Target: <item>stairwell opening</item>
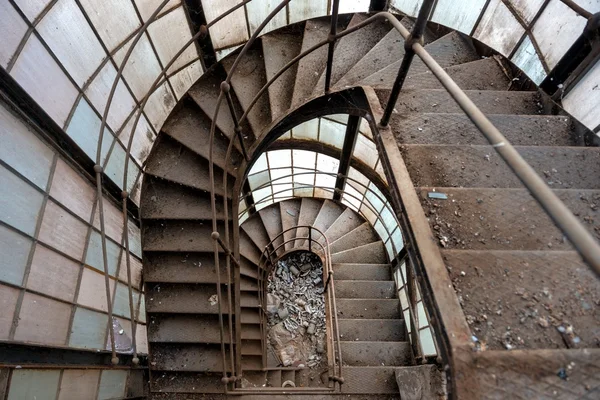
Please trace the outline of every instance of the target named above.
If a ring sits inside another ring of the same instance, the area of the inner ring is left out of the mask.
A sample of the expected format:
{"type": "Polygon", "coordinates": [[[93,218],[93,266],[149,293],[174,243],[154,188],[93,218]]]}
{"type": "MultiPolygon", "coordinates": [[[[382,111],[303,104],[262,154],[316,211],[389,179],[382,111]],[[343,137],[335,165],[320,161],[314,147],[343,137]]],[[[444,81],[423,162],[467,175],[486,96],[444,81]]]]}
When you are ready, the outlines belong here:
{"type": "Polygon", "coordinates": [[[323,262],[317,254],[303,250],[292,252],[284,256],[274,265],[268,278],[267,289],[267,355],[267,367],[289,367],[301,369],[309,368],[312,381],[328,370],[327,343],[327,330],[326,307],[323,262]]]}

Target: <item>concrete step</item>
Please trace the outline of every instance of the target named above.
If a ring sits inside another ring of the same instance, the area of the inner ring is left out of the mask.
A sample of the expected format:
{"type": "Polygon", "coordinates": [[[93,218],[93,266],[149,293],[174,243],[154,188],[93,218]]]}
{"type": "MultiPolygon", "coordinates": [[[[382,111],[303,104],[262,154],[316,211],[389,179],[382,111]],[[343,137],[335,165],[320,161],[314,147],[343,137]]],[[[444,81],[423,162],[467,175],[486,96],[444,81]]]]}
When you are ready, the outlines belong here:
{"type": "Polygon", "coordinates": [[[386,251],[383,242],[378,241],[332,254],[331,258],[333,263],[360,263],[381,264],[387,262],[386,251]]]}
{"type": "Polygon", "coordinates": [[[242,346],[241,350],[243,355],[262,355],[261,342],[261,340],[242,340],[242,346]]]}
{"type": "Polygon", "coordinates": [[[489,350],[505,350],[504,342],[511,343],[517,349],[555,349],[566,348],[565,340],[556,328],[567,321],[574,328],[576,336],[580,338],[579,348],[594,348],[597,344],[598,331],[597,316],[598,307],[594,305],[600,292],[600,281],[575,251],[557,251],[545,249],[541,251],[457,250],[442,250],[442,255],[456,291],[461,294],[463,312],[471,318],[471,328],[480,340],[485,340],[489,350]],[[507,332],[507,325],[512,328],[507,332]]]}
{"type": "Polygon", "coordinates": [[[269,237],[270,241],[273,241],[274,248],[278,248],[277,253],[279,255],[283,254],[284,250],[283,246],[281,246],[283,243],[283,237],[277,237],[282,231],[282,224],[280,211],[280,207],[277,203],[260,210],[259,213],[261,219],[269,237]]]}
{"type": "Polygon", "coordinates": [[[325,232],[325,234],[330,244],[339,238],[343,236],[356,228],[365,222],[364,219],[351,209],[347,207],[343,212],[330,226],[325,232]]]}
{"type": "MultiPolygon", "coordinates": [[[[487,58],[445,68],[449,76],[456,82],[458,86],[464,90],[505,90],[508,86],[510,82],[494,58],[487,58]]],[[[399,70],[393,64],[378,72],[360,81],[360,85],[368,85],[378,89],[391,88],[399,70]]],[[[404,84],[403,89],[438,89],[443,88],[441,84],[433,74],[429,72],[418,73],[413,75],[409,72],[404,84]]]]}
{"type": "MultiPolygon", "coordinates": [[[[140,210],[142,219],[177,219],[210,220],[212,216],[210,201],[210,194],[205,191],[196,189],[178,184],[165,180],[147,176],[144,183],[144,190],[154,194],[151,196],[142,196],[140,210]]],[[[222,220],[224,219],[223,204],[223,198],[218,195],[216,202],[217,218],[222,220]]],[[[227,218],[232,219],[231,212],[227,218]]]]}
{"type": "MultiPolygon", "coordinates": [[[[189,89],[188,94],[193,100],[204,112],[212,121],[214,115],[218,98],[220,93],[220,83],[226,79],[226,75],[222,66],[218,64],[204,72],[203,76],[189,89]]],[[[225,98],[223,98],[220,107],[216,123],[216,127],[230,138],[235,137],[235,124],[225,98]]],[[[252,129],[248,123],[244,122],[241,126],[246,137],[244,141],[246,148],[250,148],[254,141],[254,137],[252,129]]],[[[236,96],[232,96],[235,111],[237,116],[243,115],[243,110],[236,96]]]]}
{"type": "Polygon", "coordinates": [[[245,325],[259,325],[260,323],[260,319],[259,315],[258,310],[257,308],[242,308],[241,311],[241,317],[240,319],[243,326],[242,325],[242,330],[246,329],[245,328],[245,325]]]}
{"type": "MultiPolygon", "coordinates": [[[[160,145],[155,145],[153,155],[148,158],[146,166],[146,174],[205,191],[210,191],[211,186],[211,182],[209,178],[209,162],[169,137],[165,135],[159,137],[160,145]]],[[[223,172],[219,167],[214,167],[215,185],[215,193],[223,197],[224,193],[222,188],[223,176],[223,172]]],[[[231,175],[228,179],[228,197],[231,197],[235,177],[231,175]]]]}
{"type": "Polygon", "coordinates": [[[270,239],[259,215],[256,214],[246,220],[241,226],[241,228],[260,251],[264,250],[269,243],[270,239]]]}
{"type": "MultiPolygon", "coordinates": [[[[544,107],[539,92],[533,91],[478,90],[466,90],[465,93],[485,115],[496,114],[535,115],[544,114],[544,107]]],[[[394,108],[396,112],[392,113],[392,121],[396,118],[402,118],[405,114],[414,113],[463,113],[461,108],[445,89],[418,89],[402,90],[394,108]]],[[[391,90],[382,89],[376,91],[378,98],[383,104],[387,103],[391,90]]]]}
{"type": "MultiPolygon", "coordinates": [[[[216,283],[217,279],[213,253],[165,252],[155,252],[145,251],[144,274],[144,281],[148,283],[154,282],[158,283],[162,282],[167,283],[216,283]]],[[[227,277],[226,272],[226,256],[220,255],[219,265],[221,272],[221,281],[225,282],[227,277]]]]}
{"type": "MultiPolygon", "coordinates": [[[[231,86],[240,104],[246,111],[260,90],[266,83],[265,63],[263,58],[262,45],[258,42],[248,49],[244,57],[240,61],[235,71],[231,71],[235,58],[233,57],[227,57],[220,61],[225,70],[231,77],[231,86]]],[[[254,137],[258,137],[265,127],[267,127],[271,121],[271,115],[269,101],[269,93],[267,91],[259,98],[248,115],[248,120],[253,132],[254,137]]],[[[244,132],[246,135],[250,132],[244,132]]],[[[237,118],[241,117],[240,113],[237,118]]]]}
{"type": "Polygon", "coordinates": [[[322,232],[326,231],[344,211],[345,207],[342,206],[330,200],[325,200],[322,204],[321,208],[313,224],[313,228],[314,227],[322,232]]]}
{"type": "Polygon", "coordinates": [[[357,247],[366,244],[375,242],[379,240],[379,238],[372,227],[368,222],[365,222],[356,228],[350,231],[331,243],[331,253],[337,253],[357,247]]]}
{"type": "MultiPolygon", "coordinates": [[[[215,344],[208,345],[200,344],[176,344],[154,343],[152,346],[152,352],[150,357],[151,370],[167,371],[206,372],[219,372],[223,371],[223,363],[221,353],[220,346],[215,344]]],[[[229,365],[226,370],[230,370],[229,365]]],[[[227,355],[226,360],[230,359],[227,355]]]]}
{"type": "Polygon", "coordinates": [[[398,299],[336,299],[337,302],[338,318],[351,319],[363,318],[366,319],[396,319],[400,318],[400,305],[398,299]]]}
{"type": "MultiPolygon", "coordinates": [[[[311,198],[302,198],[301,206],[298,221],[298,225],[312,225],[314,222],[322,206],[322,200],[311,198]]],[[[298,228],[296,232],[298,236],[307,237],[308,235],[308,228],[298,228]]],[[[305,244],[305,240],[296,240],[294,246],[299,247],[305,244]]]]}
{"type": "MultiPolygon", "coordinates": [[[[438,239],[449,249],[490,250],[572,250],[571,245],[549,217],[526,189],[442,188],[436,188],[437,191],[448,195],[448,200],[429,199],[428,194],[433,188],[418,188],[417,192],[425,211],[429,216],[429,220],[432,230],[438,239]]],[[[579,190],[554,190],[554,192],[581,221],[591,234],[600,240],[600,190],[579,190]]]]}
{"type": "MultiPolygon", "coordinates": [[[[183,98],[180,107],[170,116],[160,130],[172,138],[203,158],[208,160],[210,156],[210,146],[206,145],[209,143],[211,124],[211,119],[199,108],[197,104],[188,97],[183,98]]],[[[235,169],[240,166],[242,159],[242,155],[240,149],[239,141],[235,140],[229,158],[227,155],[230,139],[217,129],[214,136],[213,149],[213,159],[216,165],[225,171],[226,167],[231,174],[236,174],[235,169]]]]}
{"type": "MultiPolygon", "coordinates": [[[[287,29],[281,29],[268,35],[262,36],[263,49],[266,77],[268,81],[282,68],[290,61],[299,54],[302,44],[302,32],[296,27],[291,27],[287,29]]],[[[271,112],[274,119],[282,115],[288,110],[291,105],[293,90],[298,64],[296,63],[277,79],[268,89],[271,112]]]]}
{"type": "MultiPolygon", "coordinates": [[[[148,286],[148,292],[146,296],[146,310],[150,313],[196,314],[218,314],[219,309],[218,304],[212,304],[210,300],[211,296],[217,295],[215,284],[164,284],[154,284],[148,286]]],[[[221,308],[222,312],[228,312],[227,295],[226,289],[222,287],[221,297],[223,301],[221,308]]]]}
{"type": "MultiPolygon", "coordinates": [[[[210,221],[167,220],[148,220],[143,227],[143,247],[144,251],[183,252],[212,252],[214,242],[211,237],[212,229],[210,221]]],[[[220,223],[218,226],[219,233],[224,231],[224,224],[220,223]]]]}
{"type": "MultiPolygon", "coordinates": [[[[419,145],[402,145],[401,149],[408,171],[415,186],[428,187],[489,187],[522,188],[521,182],[491,146],[419,145]]],[[[600,189],[600,152],[600,148],[586,147],[516,146],[516,149],[530,165],[552,188],[561,189],[575,188],[580,189],[600,189]]]]}
{"type": "Polygon", "coordinates": [[[344,365],[353,366],[402,366],[411,365],[413,357],[410,343],[406,342],[348,341],[341,341],[342,357],[344,365]]]}
{"type": "Polygon", "coordinates": [[[258,266],[261,260],[261,250],[253,243],[248,234],[244,231],[240,229],[239,242],[239,253],[254,264],[258,266]]]}
{"type": "Polygon", "coordinates": [[[245,258],[246,257],[241,256],[239,261],[241,265],[240,270],[240,275],[243,276],[252,277],[250,278],[258,279],[258,271],[257,266],[245,258]]]}
{"type": "MultiPolygon", "coordinates": [[[[320,75],[325,68],[327,60],[328,45],[325,45],[303,58],[298,62],[298,66],[295,83],[293,91],[292,106],[298,105],[305,101],[311,94],[315,85],[318,81],[320,75]]],[[[301,52],[306,50],[318,43],[327,39],[330,28],[330,22],[323,20],[307,20],[305,26],[301,50],[301,52]]]]}
{"type": "MultiPolygon", "coordinates": [[[[336,47],[333,60],[333,64],[331,76],[331,82],[332,86],[337,82],[371,50],[391,29],[391,25],[386,21],[376,21],[363,28],[340,39],[336,47]]],[[[367,19],[368,15],[358,13],[353,15],[348,27],[349,28],[367,19]]],[[[325,72],[324,70],[315,88],[316,92],[323,92],[325,85],[325,72]]]]}
{"type": "MultiPolygon", "coordinates": [[[[152,314],[148,329],[148,342],[176,343],[221,343],[218,315],[204,315],[200,316],[196,315],[180,314],[173,315],[167,314],[152,314]]],[[[224,332],[226,341],[229,343],[229,331],[227,323],[227,319],[224,320],[224,332]]]]}
{"type": "Polygon", "coordinates": [[[240,302],[242,307],[245,308],[258,308],[259,306],[259,301],[256,292],[252,292],[242,291],[240,294],[240,302]]]}
{"type": "Polygon", "coordinates": [[[362,280],[385,281],[392,280],[392,274],[390,264],[373,264],[339,263],[332,265],[334,270],[335,278],[339,280],[362,280]]]}
{"type": "Polygon", "coordinates": [[[395,368],[384,366],[371,367],[359,366],[344,367],[343,371],[345,382],[343,386],[344,394],[363,394],[367,395],[380,394],[391,394],[398,395],[398,387],[395,378],[395,368]]]}
{"type": "Polygon", "coordinates": [[[396,342],[402,342],[407,340],[405,324],[404,320],[400,319],[338,319],[341,339],[348,341],[357,341],[396,342]]]}
{"type": "MultiPolygon", "coordinates": [[[[398,141],[407,144],[440,144],[463,145],[488,145],[489,141],[484,136],[464,113],[451,113],[445,114],[423,113],[393,117],[391,125],[398,141]]],[[[487,116],[490,121],[513,145],[528,146],[574,146],[578,142],[575,134],[571,129],[570,118],[562,116],[510,115],[497,114],[487,116]]]]}
{"type": "MultiPolygon", "coordinates": [[[[292,229],[286,232],[285,231],[296,226],[298,221],[301,205],[301,199],[292,199],[281,202],[279,202],[281,219],[282,223],[282,230],[283,234],[284,242],[290,240],[296,236],[296,229],[292,229]]],[[[290,250],[294,247],[295,241],[290,241],[284,245],[286,251],[290,250]]]]}
{"type": "Polygon", "coordinates": [[[335,283],[336,298],[371,298],[373,299],[378,298],[387,299],[396,298],[395,287],[395,281],[351,280],[339,280],[336,275],[335,283]]]}

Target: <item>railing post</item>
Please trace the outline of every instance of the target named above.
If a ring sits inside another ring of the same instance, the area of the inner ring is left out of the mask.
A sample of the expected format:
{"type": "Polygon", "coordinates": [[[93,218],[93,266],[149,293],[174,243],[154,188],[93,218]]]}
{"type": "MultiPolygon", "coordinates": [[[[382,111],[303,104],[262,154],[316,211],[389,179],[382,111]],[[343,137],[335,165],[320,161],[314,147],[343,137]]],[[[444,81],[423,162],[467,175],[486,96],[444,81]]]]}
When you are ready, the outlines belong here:
{"type": "MultiPolygon", "coordinates": [[[[238,138],[243,156],[246,161],[250,161],[247,152],[244,141],[243,133],[236,114],[234,105],[232,97],[230,92],[231,86],[227,81],[222,81],[220,87],[221,91],[225,94],[226,101],[232,117],[234,124],[234,129],[235,133],[238,138]]],[[[231,140],[235,140],[232,137],[231,140]]]]}
{"type": "Polygon", "coordinates": [[[325,93],[330,93],[332,67],[335,45],[335,37],[337,33],[338,14],[339,10],[339,4],[340,0],[333,0],[330,31],[328,38],[329,43],[328,48],[328,56],[326,69],[325,84],[325,93]]]}
{"type": "Polygon", "coordinates": [[[404,46],[405,50],[405,53],[401,64],[383,115],[380,124],[383,127],[387,126],[390,119],[399,95],[415,54],[413,47],[414,43],[422,43],[422,39],[426,24],[434,4],[436,0],[424,0],[412,30],[410,36],[406,38],[404,46]]]}
{"type": "Polygon", "coordinates": [[[308,232],[308,240],[309,252],[312,252],[312,229],[313,228],[309,227],[308,232]]]}

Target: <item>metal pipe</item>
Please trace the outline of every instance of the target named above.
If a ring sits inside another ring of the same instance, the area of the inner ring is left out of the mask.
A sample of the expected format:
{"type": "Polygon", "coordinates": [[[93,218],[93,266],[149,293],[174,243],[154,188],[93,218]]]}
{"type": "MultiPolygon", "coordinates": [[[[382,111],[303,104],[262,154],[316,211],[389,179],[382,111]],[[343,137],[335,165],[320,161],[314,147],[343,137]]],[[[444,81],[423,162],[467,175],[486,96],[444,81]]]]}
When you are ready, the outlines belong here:
{"type": "Polygon", "coordinates": [[[332,69],[333,67],[333,61],[336,39],[338,18],[339,8],[339,0],[334,0],[332,10],[330,32],[328,38],[329,43],[328,50],[328,56],[326,68],[325,85],[325,93],[329,93],[330,91],[332,69]]]}
{"type": "Polygon", "coordinates": [[[405,40],[404,46],[405,52],[389,97],[387,104],[380,122],[380,126],[386,127],[388,124],[407,75],[413,60],[415,53],[412,45],[415,43],[423,43],[422,37],[435,0],[424,0],[419,12],[418,16],[411,33],[405,40]]]}
{"type": "Polygon", "coordinates": [[[513,146],[477,107],[435,60],[427,52],[422,45],[417,43],[413,45],[415,51],[461,108],[482,133],[501,157],[517,176],[555,223],[565,234],[583,258],[599,277],[600,275],[600,245],[583,225],[564,204],[537,173],[523,158],[513,146]]]}
{"type": "Polygon", "coordinates": [[[244,138],[241,125],[239,123],[236,113],[232,97],[230,91],[230,85],[226,82],[221,83],[221,91],[225,92],[227,104],[234,123],[234,131],[240,143],[242,154],[244,158],[247,162],[250,161],[247,152],[245,145],[244,138]]]}

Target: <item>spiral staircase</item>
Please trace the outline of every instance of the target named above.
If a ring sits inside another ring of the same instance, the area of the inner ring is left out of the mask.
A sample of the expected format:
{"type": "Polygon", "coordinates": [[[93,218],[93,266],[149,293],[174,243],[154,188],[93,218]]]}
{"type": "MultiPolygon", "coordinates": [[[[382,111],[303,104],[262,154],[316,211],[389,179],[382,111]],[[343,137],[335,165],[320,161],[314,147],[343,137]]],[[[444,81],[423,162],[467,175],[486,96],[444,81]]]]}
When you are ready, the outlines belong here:
{"type": "MultiPolygon", "coordinates": [[[[345,372],[343,394],[366,398],[397,398],[398,390],[394,374],[398,367],[414,368],[415,363],[399,307],[389,257],[373,228],[353,211],[332,200],[307,198],[287,200],[259,210],[241,225],[238,238],[231,233],[228,244],[239,257],[239,274],[228,288],[226,254],[222,250],[218,272],[215,267],[209,171],[211,125],[222,83],[233,66],[234,53],[209,69],[178,104],[163,127],[146,164],[141,203],[151,379],[151,390],[153,398],[217,398],[223,393],[222,372],[232,370],[232,360],[249,380],[277,388],[283,380],[294,379],[297,388],[312,386],[300,369],[266,371],[263,361],[258,277],[261,253],[278,234],[297,225],[312,225],[325,231],[332,247],[345,372]],[[222,358],[218,303],[213,301],[217,282],[221,282],[221,302],[226,303],[229,289],[237,300],[220,306],[224,313],[231,311],[233,325],[223,321],[226,358],[222,358]],[[240,349],[228,342],[239,334],[240,349]]],[[[583,283],[583,292],[598,291],[598,283],[549,218],[541,212],[527,192],[421,61],[414,59],[390,125],[400,148],[401,154],[457,290],[464,301],[464,314],[481,314],[490,292],[513,291],[516,284],[527,286],[517,269],[524,263],[539,269],[537,274],[529,268],[525,273],[534,282],[543,276],[583,283]],[[479,290],[477,276],[496,277],[495,265],[511,271],[486,284],[487,294],[479,290]],[[561,271],[564,264],[577,265],[577,278],[561,271]],[[444,193],[446,200],[428,196],[432,192],[444,193]]],[[[519,84],[509,63],[497,56],[481,57],[481,49],[461,34],[432,26],[426,31],[424,47],[506,136],[539,174],[543,176],[596,237],[600,237],[598,202],[600,195],[600,150],[586,145],[580,126],[541,93],[519,84]]],[[[337,41],[333,65],[332,84],[333,92],[361,86],[374,88],[382,104],[386,102],[404,52],[402,36],[386,22],[376,22],[337,41]]],[[[315,19],[268,33],[255,43],[234,72],[230,92],[236,116],[242,115],[264,84],[285,64],[320,40],[328,38],[330,19],[315,19]]],[[[260,97],[242,127],[243,143],[252,161],[258,157],[270,128],[298,108],[323,94],[327,53],[324,46],[288,70],[260,97]]],[[[242,187],[238,170],[244,166],[244,158],[229,107],[221,106],[217,117],[213,159],[218,230],[223,238],[237,226],[236,189],[242,187]]],[[[563,310],[578,328],[583,347],[593,347],[595,312],[563,310]]],[[[534,337],[531,347],[549,348],[564,347],[559,334],[540,331],[535,322],[525,322],[534,337]]],[[[488,329],[490,338],[502,336],[501,326],[520,326],[517,313],[505,312],[501,323],[488,329]]],[[[363,14],[340,18],[340,31],[367,19],[363,14]]],[[[301,239],[284,246],[286,251],[306,246],[301,239]]],[[[246,398],[262,398],[270,393],[263,391],[246,398]]],[[[490,340],[490,347],[501,347],[499,340],[490,340]]],[[[401,23],[410,28],[412,20],[403,18],[401,23]]]]}

